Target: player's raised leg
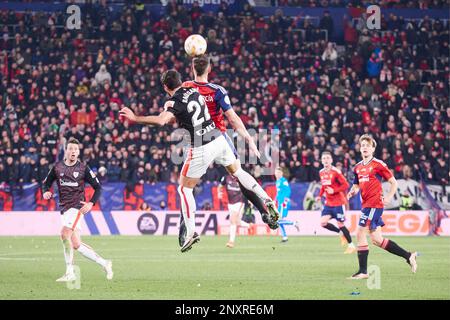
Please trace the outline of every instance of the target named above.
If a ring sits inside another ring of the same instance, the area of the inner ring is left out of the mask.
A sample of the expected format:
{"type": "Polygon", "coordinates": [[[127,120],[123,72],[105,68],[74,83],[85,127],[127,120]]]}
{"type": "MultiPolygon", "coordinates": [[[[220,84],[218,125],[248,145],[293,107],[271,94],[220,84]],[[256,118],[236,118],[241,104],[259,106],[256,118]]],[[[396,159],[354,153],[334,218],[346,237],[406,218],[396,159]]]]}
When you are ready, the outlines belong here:
{"type": "Polygon", "coordinates": [[[113,278],[112,262],[103,258],[94,251],[94,249],[81,241],[80,231],[76,229],[72,232],[71,240],[73,248],[86,258],[100,265],[104,270],[106,274],[107,279],[110,280],[113,278]]]}
{"type": "Polygon", "coordinates": [[[414,274],[417,270],[417,260],[416,262],[417,252],[409,252],[402,248],[397,243],[382,236],[381,227],[377,227],[379,228],[370,231],[370,237],[373,244],[393,254],[404,258],[407,263],[411,266],[411,270],[414,274]]]}
{"type": "Polygon", "coordinates": [[[253,205],[260,213],[262,217],[263,222],[269,225],[270,228],[275,229],[278,227],[278,224],[270,219],[270,214],[263,200],[254,192],[246,188],[239,182],[240,189],[245,198],[249,200],[253,205]]]}
{"type": "MultiPolygon", "coordinates": [[[[333,207],[324,206],[324,209],[322,210],[322,214],[320,222],[321,226],[322,227],[332,232],[334,232],[340,234],[341,230],[337,227],[331,223],[329,222],[333,217],[333,207]]],[[[341,245],[345,245],[346,241],[344,237],[342,240],[343,236],[341,236],[341,245]]]]}
{"type": "Polygon", "coordinates": [[[336,226],[329,222],[331,220],[332,216],[332,215],[328,207],[326,206],[325,206],[322,212],[321,220],[320,221],[321,227],[322,227],[332,232],[338,233],[341,231],[336,226]]]}
{"type": "Polygon", "coordinates": [[[356,252],[356,249],[352,241],[350,234],[348,230],[344,225],[345,217],[344,206],[343,205],[339,206],[324,206],[324,209],[322,210],[321,225],[324,228],[333,232],[335,232],[341,235],[341,245],[348,245],[344,253],[349,254],[356,252]],[[335,219],[337,223],[337,227],[329,222],[331,219],[335,219]]]}
{"type": "Polygon", "coordinates": [[[279,213],[276,207],[274,202],[259,184],[249,173],[242,169],[239,160],[235,160],[231,165],[225,166],[228,172],[238,179],[239,183],[246,189],[255,194],[263,200],[269,211],[270,215],[270,221],[267,222],[272,229],[277,229],[277,222],[279,218],[279,213]]]}

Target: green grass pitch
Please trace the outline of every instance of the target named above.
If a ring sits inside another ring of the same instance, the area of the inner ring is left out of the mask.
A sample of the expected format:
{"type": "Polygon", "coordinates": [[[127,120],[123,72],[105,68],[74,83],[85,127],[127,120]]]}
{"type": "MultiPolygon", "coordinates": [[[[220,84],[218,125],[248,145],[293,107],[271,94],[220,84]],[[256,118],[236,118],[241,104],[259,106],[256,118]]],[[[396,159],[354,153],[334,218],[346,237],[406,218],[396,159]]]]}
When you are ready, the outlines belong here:
{"type": "Polygon", "coordinates": [[[368,289],[365,279],[357,281],[345,279],[357,269],[357,255],[344,255],[338,237],[291,237],[288,243],[281,244],[279,237],[237,237],[237,247],[230,249],[225,247],[226,237],[203,236],[190,252],[180,254],[176,237],[162,237],[142,236],[138,237],[116,236],[103,237],[96,236],[83,238],[101,255],[113,260],[114,280],[107,281],[101,268],[75,252],[75,264],[81,268],[81,288],[70,290],[65,285],[54,281],[65,272],[61,243],[57,237],[0,237],[0,299],[349,299],[353,300],[368,299],[450,299],[450,237],[392,237],[400,245],[420,252],[418,274],[412,274],[408,265],[402,259],[373,246],[370,246],[369,265],[377,265],[381,272],[380,289],[368,289]],[[350,295],[354,291],[359,291],[360,295],[350,295]]]}

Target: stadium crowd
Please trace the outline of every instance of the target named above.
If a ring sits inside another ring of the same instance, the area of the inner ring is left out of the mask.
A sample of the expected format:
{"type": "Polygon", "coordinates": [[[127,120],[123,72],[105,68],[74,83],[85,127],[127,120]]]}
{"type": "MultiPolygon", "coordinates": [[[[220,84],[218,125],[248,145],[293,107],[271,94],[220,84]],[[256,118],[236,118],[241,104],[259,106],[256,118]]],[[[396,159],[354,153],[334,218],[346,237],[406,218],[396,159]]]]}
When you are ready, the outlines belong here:
{"type": "MultiPolygon", "coordinates": [[[[191,79],[190,62],[183,49],[183,42],[190,33],[200,33],[208,39],[208,50],[214,64],[210,80],[226,88],[236,111],[248,128],[278,130],[280,146],[277,153],[292,182],[319,181],[320,155],[323,150],[332,150],[337,167],[350,177],[352,168],[360,159],[357,140],[362,133],[372,133],[378,142],[377,155],[393,169],[397,178],[425,179],[428,183],[449,184],[449,148],[448,141],[450,109],[448,100],[449,76],[449,25],[426,17],[419,21],[407,21],[393,15],[384,18],[381,31],[367,30],[363,24],[346,18],[343,43],[328,42],[334,31],[334,21],[326,11],[318,24],[301,17],[286,18],[280,11],[269,17],[261,17],[248,5],[239,16],[230,15],[224,3],[216,16],[195,5],[189,10],[171,1],[163,18],[155,20],[139,6],[127,6],[116,16],[105,3],[86,7],[81,30],[65,30],[65,15],[53,13],[29,13],[0,12],[0,125],[0,183],[7,183],[14,187],[30,182],[42,182],[51,164],[62,157],[64,143],[69,136],[77,137],[82,143],[82,159],[98,172],[101,181],[148,182],[176,182],[180,166],[171,161],[172,154],[182,152],[172,127],[156,128],[144,127],[122,121],[117,115],[121,106],[129,106],[140,114],[158,114],[165,98],[159,80],[160,72],[173,67],[181,72],[185,81],[191,79]]],[[[217,182],[220,171],[214,166],[203,179],[217,182]]],[[[263,181],[273,180],[272,176],[259,176],[260,166],[246,165],[263,181]]],[[[446,1],[421,1],[430,5],[446,1]]]]}
{"type": "MultiPolygon", "coordinates": [[[[372,1],[366,0],[271,0],[271,4],[275,5],[276,4],[280,6],[290,6],[313,7],[321,7],[325,8],[330,7],[364,7],[369,5],[376,4],[372,1]]],[[[407,0],[380,0],[375,3],[382,8],[409,8],[432,9],[448,8],[449,4],[448,0],[413,0],[415,1],[407,0]]]]}

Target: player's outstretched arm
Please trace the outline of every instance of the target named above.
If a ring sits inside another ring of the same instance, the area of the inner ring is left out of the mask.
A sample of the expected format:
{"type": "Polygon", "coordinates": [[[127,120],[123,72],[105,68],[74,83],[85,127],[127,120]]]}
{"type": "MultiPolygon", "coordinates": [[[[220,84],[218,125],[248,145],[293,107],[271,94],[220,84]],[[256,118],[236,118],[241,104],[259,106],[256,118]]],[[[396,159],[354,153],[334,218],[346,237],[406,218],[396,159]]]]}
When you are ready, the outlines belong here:
{"type": "Polygon", "coordinates": [[[53,183],[56,179],[56,175],[54,165],[50,170],[45,179],[43,182],[43,188],[42,186],[43,192],[43,197],[45,200],[49,200],[52,196],[52,192],[49,191],[53,183]]]}
{"type": "Polygon", "coordinates": [[[139,124],[154,125],[162,126],[172,121],[175,117],[172,112],[164,111],[162,113],[157,116],[136,116],[132,110],[126,107],[122,109],[121,109],[119,113],[122,116],[132,121],[139,123],[139,124]]]}
{"type": "Polygon", "coordinates": [[[250,150],[252,150],[259,159],[261,155],[252,137],[251,137],[242,121],[232,108],[231,108],[224,112],[224,113],[234,130],[236,130],[240,136],[241,135],[249,144],[250,150]]]}
{"type": "Polygon", "coordinates": [[[390,183],[391,187],[386,197],[383,198],[383,202],[385,206],[389,204],[391,201],[396,192],[397,192],[398,186],[397,180],[393,176],[387,181],[390,183]]]}

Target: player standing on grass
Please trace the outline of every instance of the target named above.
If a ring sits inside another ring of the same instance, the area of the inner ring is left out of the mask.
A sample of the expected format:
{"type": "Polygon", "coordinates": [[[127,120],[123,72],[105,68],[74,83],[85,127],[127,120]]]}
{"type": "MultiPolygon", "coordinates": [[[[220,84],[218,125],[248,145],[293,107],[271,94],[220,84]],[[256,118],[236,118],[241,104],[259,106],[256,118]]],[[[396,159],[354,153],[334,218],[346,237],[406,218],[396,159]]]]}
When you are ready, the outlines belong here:
{"type": "Polygon", "coordinates": [[[237,229],[239,227],[249,228],[250,224],[242,220],[242,216],[244,211],[244,200],[239,184],[235,178],[231,175],[223,176],[218,187],[218,193],[219,199],[223,199],[224,189],[226,189],[228,197],[228,205],[230,224],[229,236],[229,240],[226,245],[227,247],[232,248],[234,247],[237,229]]]}
{"type": "Polygon", "coordinates": [[[278,167],[275,171],[277,194],[276,198],[278,205],[278,209],[281,215],[281,219],[278,222],[281,230],[282,238],[282,242],[288,242],[288,237],[285,229],[285,225],[293,225],[299,231],[298,221],[294,222],[286,219],[290,208],[290,203],[291,189],[288,180],[284,176],[282,167],[278,167]]]}
{"type": "Polygon", "coordinates": [[[349,199],[361,190],[362,207],[357,234],[358,250],[359,270],[349,279],[364,279],[368,278],[367,269],[367,263],[369,251],[366,234],[366,230],[368,230],[373,244],[384,249],[389,252],[404,258],[411,267],[412,272],[415,273],[417,269],[416,252],[411,253],[403,249],[393,241],[382,237],[381,228],[384,224],[382,216],[384,206],[390,203],[397,190],[397,182],[395,178],[384,162],[373,157],[376,146],[376,141],[370,136],[366,134],[359,138],[360,150],[363,160],[356,165],[354,169],[355,176],[353,185],[347,197],[349,199]],[[386,197],[383,197],[383,193],[381,181],[382,177],[390,183],[391,187],[386,197]]]}
{"type": "Polygon", "coordinates": [[[230,169],[232,175],[239,180],[244,187],[256,193],[265,203],[271,211],[272,219],[276,222],[279,216],[273,201],[251,175],[242,169],[234,153],[234,147],[228,143],[223,133],[217,129],[216,125],[212,119],[205,102],[205,98],[200,94],[196,88],[182,88],[181,75],[175,70],[168,70],[162,75],[161,80],[165,90],[171,98],[165,102],[164,111],[157,116],[136,116],[130,108],[124,108],[120,111],[120,115],[140,124],[158,125],[162,126],[176,119],[179,123],[181,128],[185,129],[189,132],[191,147],[181,170],[180,183],[178,190],[181,200],[182,213],[186,230],[185,240],[181,250],[183,252],[188,251],[194,243],[199,241],[199,236],[195,231],[195,217],[196,205],[193,190],[213,161],[230,169]]]}
{"type": "Polygon", "coordinates": [[[349,254],[356,252],[356,248],[352,242],[352,239],[348,230],[344,224],[345,218],[345,206],[347,203],[345,193],[349,187],[349,184],[339,169],[338,169],[332,165],[333,161],[331,153],[327,151],[322,153],[321,160],[324,168],[319,172],[322,186],[318,197],[319,202],[325,193],[326,198],[325,205],[322,211],[321,221],[320,222],[322,227],[331,231],[341,234],[341,245],[349,245],[344,253],[349,254]],[[338,227],[328,222],[334,218],[337,222],[338,227]]]}
{"type": "MultiPolygon", "coordinates": [[[[237,160],[231,166],[227,166],[226,169],[230,174],[236,176],[235,172],[239,170],[248,174],[240,168],[240,163],[237,152],[230,138],[226,133],[225,117],[237,133],[242,136],[249,145],[250,150],[259,158],[260,153],[252,137],[251,137],[242,121],[232,108],[230,99],[226,90],[221,86],[208,82],[208,75],[211,71],[211,67],[210,58],[206,55],[200,55],[192,59],[192,69],[194,76],[194,81],[183,82],[183,87],[196,88],[205,98],[209,112],[216,126],[223,134],[227,142],[233,150],[237,160]]],[[[270,228],[275,229],[277,228],[278,213],[275,212],[273,202],[269,201],[266,193],[256,192],[238,177],[240,188],[245,197],[256,207],[262,216],[263,221],[268,224],[270,228]]],[[[256,184],[256,180],[252,176],[245,178],[248,180],[252,179],[256,184]]]]}
{"type": "Polygon", "coordinates": [[[62,282],[67,282],[74,281],[76,277],[73,266],[73,248],[87,258],[101,265],[105,271],[108,280],[113,279],[112,262],[101,257],[90,247],[81,241],[80,230],[80,220],[84,214],[90,211],[95,203],[99,199],[101,192],[101,187],[98,179],[90,168],[78,159],[80,152],[78,139],[70,138],[66,144],[64,160],[55,164],[49,172],[43,184],[43,198],[49,200],[52,196],[50,189],[54,181],[57,181],[59,196],[59,204],[62,214],[61,218],[63,226],[61,232],[61,237],[63,245],[66,268],[66,274],[55,281],[62,282]],[[93,187],[95,191],[91,199],[85,203],[85,182],[87,182],[93,187]]]}

